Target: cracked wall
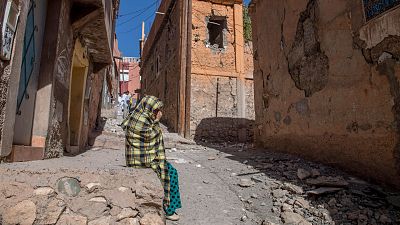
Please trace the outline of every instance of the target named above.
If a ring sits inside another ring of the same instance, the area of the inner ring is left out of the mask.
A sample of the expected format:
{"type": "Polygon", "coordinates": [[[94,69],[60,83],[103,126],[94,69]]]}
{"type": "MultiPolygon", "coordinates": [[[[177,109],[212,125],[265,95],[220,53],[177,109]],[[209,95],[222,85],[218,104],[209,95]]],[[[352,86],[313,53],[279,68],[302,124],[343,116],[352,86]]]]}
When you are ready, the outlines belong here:
{"type": "MultiPolygon", "coordinates": [[[[238,113],[240,79],[236,69],[237,64],[236,60],[234,8],[232,5],[215,4],[205,1],[193,1],[192,52],[191,103],[191,135],[196,141],[223,142],[253,142],[254,109],[253,74],[252,43],[246,43],[244,47],[244,76],[243,80],[246,118],[239,118],[238,113]],[[226,29],[224,32],[224,49],[216,49],[208,44],[208,34],[207,21],[214,16],[226,18],[226,29]]],[[[243,31],[241,33],[237,35],[243,35],[243,31]]]]}
{"type": "Polygon", "coordinates": [[[280,151],[298,154],[313,160],[320,161],[344,168],[346,170],[376,181],[400,187],[399,120],[400,116],[399,87],[400,65],[399,61],[400,35],[400,7],[390,11],[365,23],[361,1],[353,0],[349,1],[343,0],[334,1],[311,0],[290,1],[254,0],[251,9],[251,14],[253,22],[255,107],[256,111],[256,127],[255,138],[258,145],[280,151]]]}

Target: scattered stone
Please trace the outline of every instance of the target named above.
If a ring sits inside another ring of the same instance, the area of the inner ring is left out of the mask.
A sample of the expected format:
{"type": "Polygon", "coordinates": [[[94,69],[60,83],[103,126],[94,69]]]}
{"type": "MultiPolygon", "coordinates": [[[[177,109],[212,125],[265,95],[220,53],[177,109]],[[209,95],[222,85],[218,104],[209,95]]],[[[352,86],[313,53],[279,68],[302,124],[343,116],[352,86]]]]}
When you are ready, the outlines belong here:
{"type": "Polygon", "coordinates": [[[246,188],[251,187],[255,185],[255,182],[254,182],[249,179],[241,179],[239,184],[237,184],[241,187],[245,187],[246,188]]]}
{"type": "Polygon", "coordinates": [[[245,221],[249,218],[245,215],[243,216],[242,216],[240,220],[243,221],[245,221]]]}
{"type": "Polygon", "coordinates": [[[103,197],[96,197],[92,198],[88,201],[92,202],[103,203],[107,203],[107,200],[103,197]]]}
{"type": "Polygon", "coordinates": [[[277,225],[274,223],[270,222],[266,220],[264,220],[261,225],[277,225]]]}
{"type": "Polygon", "coordinates": [[[202,182],[205,184],[210,184],[210,182],[205,180],[202,182]]]}
{"type": "Polygon", "coordinates": [[[316,177],[320,176],[322,174],[316,169],[312,169],[311,172],[311,177],[315,178],[316,177]]]}
{"type": "Polygon", "coordinates": [[[196,166],[197,168],[201,168],[203,166],[201,164],[197,164],[196,166]]]}
{"type": "Polygon", "coordinates": [[[34,190],[34,194],[40,196],[44,196],[51,195],[55,193],[54,189],[53,189],[49,187],[41,187],[39,188],[38,188],[34,190]]]}
{"type": "Polygon", "coordinates": [[[292,193],[297,194],[303,194],[304,192],[303,188],[300,187],[296,185],[289,183],[284,183],[283,188],[284,189],[292,193]]]}
{"type": "Polygon", "coordinates": [[[138,215],[138,211],[134,210],[131,208],[125,208],[120,212],[121,213],[117,215],[117,221],[118,221],[128,218],[133,218],[137,216],[138,215]]]}
{"type": "Polygon", "coordinates": [[[334,207],[337,203],[336,199],[335,198],[331,198],[328,203],[328,204],[330,207],[334,207]]]}
{"type": "Polygon", "coordinates": [[[391,224],[392,222],[392,220],[386,215],[381,215],[379,218],[379,222],[382,224],[391,224]]]}
{"type": "Polygon", "coordinates": [[[248,162],[248,160],[246,160],[242,162],[244,163],[242,164],[247,164],[248,162]]]}
{"type": "Polygon", "coordinates": [[[87,225],[88,220],[87,219],[86,217],[75,214],[68,213],[70,214],[62,214],[58,221],[57,221],[56,225],[87,225]]]}
{"type": "Polygon", "coordinates": [[[389,203],[394,206],[400,208],[400,195],[398,196],[389,196],[386,198],[388,202],[389,203]]]}
{"type": "Polygon", "coordinates": [[[297,173],[297,177],[301,180],[303,180],[311,176],[311,173],[308,171],[304,169],[300,168],[298,168],[297,173]]]}
{"type": "Polygon", "coordinates": [[[274,165],[270,163],[263,163],[260,167],[264,169],[270,169],[274,167],[274,165]]]}
{"type": "Polygon", "coordinates": [[[305,198],[300,197],[298,198],[296,198],[296,200],[294,202],[295,205],[303,208],[308,209],[310,208],[310,206],[309,202],[304,199],[305,198]]]}
{"type": "Polygon", "coordinates": [[[339,191],[343,189],[341,188],[324,187],[320,187],[322,188],[318,188],[310,191],[305,192],[309,195],[321,195],[330,193],[334,193],[339,191]]]}
{"type": "Polygon", "coordinates": [[[284,196],[288,194],[288,191],[280,189],[277,189],[272,191],[272,196],[279,199],[284,197],[284,196]]]}
{"type": "Polygon", "coordinates": [[[282,222],[283,220],[284,224],[291,225],[312,225],[311,223],[306,220],[299,214],[291,212],[285,212],[281,214],[282,222]]]}
{"type": "Polygon", "coordinates": [[[147,213],[149,214],[145,214],[140,220],[140,225],[163,225],[165,224],[160,216],[156,214],[152,213],[147,213]]]}
{"type": "Polygon", "coordinates": [[[179,164],[184,164],[188,163],[187,160],[180,158],[173,161],[176,163],[179,164]]]}
{"type": "Polygon", "coordinates": [[[368,223],[368,217],[366,215],[362,214],[360,214],[357,220],[358,225],[367,225],[368,223]]]}
{"type": "Polygon", "coordinates": [[[89,222],[88,225],[110,225],[111,217],[112,216],[106,216],[99,218],[95,220],[89,222]]]}
{"type": "Polygon", "coordinates": [[[209,157],[208,160],[213,161],[211,160],[216,160],[216,157],[209,157]]]}
{"type": "Polygon", "coordinates": [[[61,178],[57,183],[57,191],[61,193],[71,197],[75,197],[75,196],[79,195],[80,191],[81,191],[80,184],[79,180],[75,178],[67,177],[63,177],[65,178],[61,178]]]}
{"type": "Polygon", "coordinates": [[[348,212],[346,215],[348,220],[350,220],[354,221],[358,219],[360,213],[358,212],[360,211],[357,211],[353,212],[348,212]]]}
{"type": "Polygon", "coordinates": [[[86,185],[86,190],[87,188],[88,193],[91,193],[95,191],[100,189],[101,188],[101,184],[99,183],[90,183],[86,185]]]}
{"type": "Polygon", "coordinates": [[[253,193],[251,196],[251,198],[257,199],[258,197],[258,195],[253,193]]]}
{"type": "Polygon", "coordinates": [[[252,179],[252,180],[258,183],[262,183],[263,181],[264,180],[255,176],[254,176],[250,178],[252,179]]]}
{"type": "Polygon", "coordinates": [[[284,203],[281,208],[282,210],[282,212],[293,212],[292,206],[288,204],[284,203]]]}
{"type": "Polygon", "coordinates": [[[340,177],[330,177],[323,176],[313,179],[309,179],[305,182],[311,185],[319,186],[336,187],[345,187],[349,185],[349,184],[344,178],[340,177]]]}
{"type": "Polygon", "coordinates": [[[30,225],[32,225],[34,222],[36,218],[36,206],[32,201],[28,200],[25,200],[10,208],[6,209],[4,214],[3,215],[3,220],[2,222],[7,225],[8,224],[30,225]]]}
{"type": "Polygon", "coordinates": [[[264,206],[266,206],[266,204],[267,203],[263,202],[259,205],[264,206]]]}
{"type": "Polygon", "coordinates": [[[231,173],[232,178],[233,176],[237,176],[237,173],[231,173]]]}
{"type": "Polygon", "coordinates": [[[119,186],[118,191],[122,192],[126,192],[130,191],[130,189],[126,187],[120,187],[119,186]]]}

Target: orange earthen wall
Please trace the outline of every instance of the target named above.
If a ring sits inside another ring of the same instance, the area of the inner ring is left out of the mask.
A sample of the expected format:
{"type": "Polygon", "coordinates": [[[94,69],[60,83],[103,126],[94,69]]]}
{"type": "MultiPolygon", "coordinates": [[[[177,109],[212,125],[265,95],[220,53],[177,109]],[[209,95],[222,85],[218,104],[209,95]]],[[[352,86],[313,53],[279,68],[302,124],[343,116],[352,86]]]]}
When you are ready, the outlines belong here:
{"type": "Polygon", "coordinates": [[[361,1],[351,0],[324,1],[320,0],[277,1],[271,0],[255,0],[252,5],[253,35],[255,67],[255,78],[256,138],[258,145],[270,149],[297,154],[333,165],[375,180],[400,187],[399,164],[399,104],[400,90],[398,81],[400,74],[399,52],[400,19],[400,7],[366,23],[363,14],[361,1]]]}

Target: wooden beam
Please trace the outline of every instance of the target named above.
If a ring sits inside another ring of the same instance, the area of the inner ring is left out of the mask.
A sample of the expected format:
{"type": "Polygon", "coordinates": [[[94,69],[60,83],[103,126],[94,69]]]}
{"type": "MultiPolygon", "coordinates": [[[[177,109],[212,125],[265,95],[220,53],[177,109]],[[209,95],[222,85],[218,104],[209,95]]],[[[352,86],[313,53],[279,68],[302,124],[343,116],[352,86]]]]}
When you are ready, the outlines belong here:
{"type": "Polygon", "coordinates": [[[89,23],[94,20],[100,15],[103,13],[103,9],[101,8],[99,8],[83,16],[76,20],[72,23],[72,27],[74,31],[82,29],[85,26],[89,23]]]}

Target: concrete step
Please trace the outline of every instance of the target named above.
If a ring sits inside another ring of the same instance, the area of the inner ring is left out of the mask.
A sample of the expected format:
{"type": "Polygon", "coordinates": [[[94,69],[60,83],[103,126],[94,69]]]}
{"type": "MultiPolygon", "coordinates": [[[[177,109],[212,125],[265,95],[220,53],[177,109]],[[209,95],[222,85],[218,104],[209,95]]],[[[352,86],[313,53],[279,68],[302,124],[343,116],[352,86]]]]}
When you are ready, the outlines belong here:
{"type": "Polygon", "coordinates": [[[8,158],[7,158],[9,162],[22,162],[40,160],[44,159],[44,148],[42,147],[25,146],[19,145],[13,145],[12,151],[8,158]]]}

